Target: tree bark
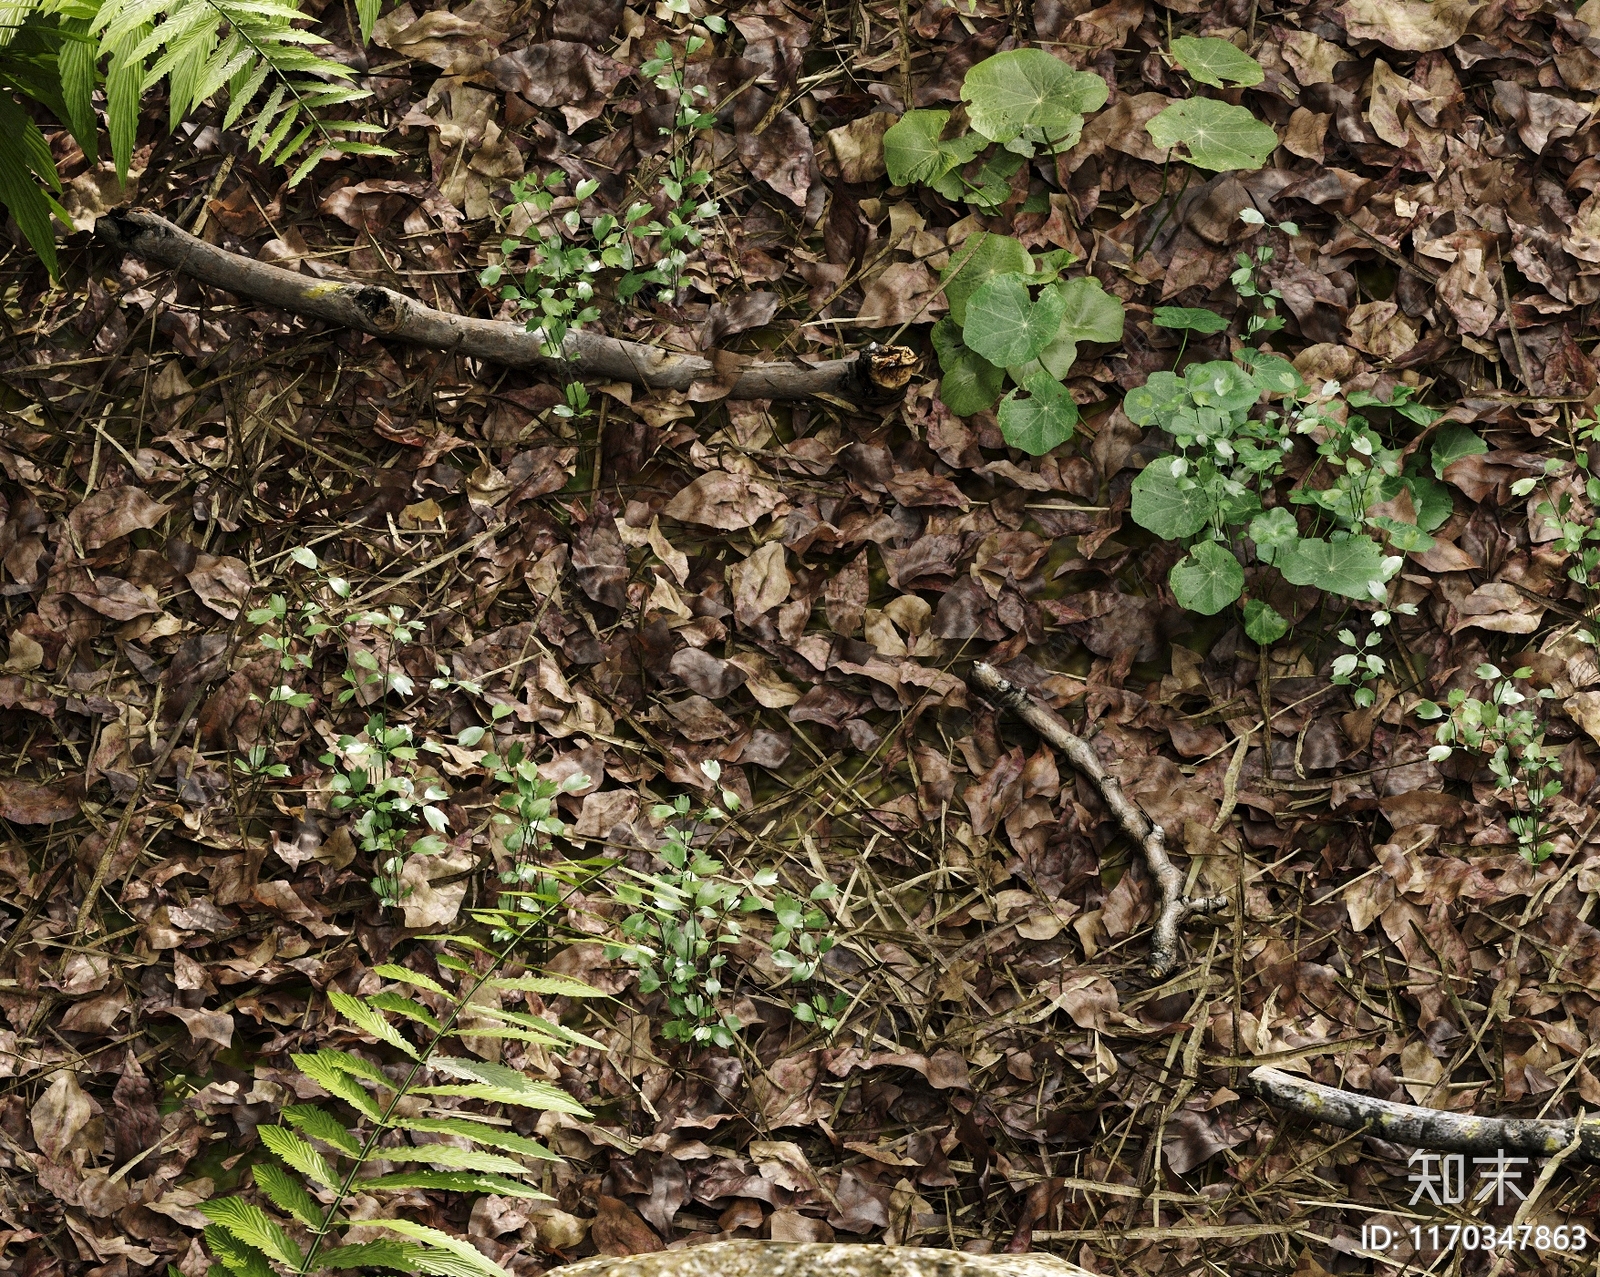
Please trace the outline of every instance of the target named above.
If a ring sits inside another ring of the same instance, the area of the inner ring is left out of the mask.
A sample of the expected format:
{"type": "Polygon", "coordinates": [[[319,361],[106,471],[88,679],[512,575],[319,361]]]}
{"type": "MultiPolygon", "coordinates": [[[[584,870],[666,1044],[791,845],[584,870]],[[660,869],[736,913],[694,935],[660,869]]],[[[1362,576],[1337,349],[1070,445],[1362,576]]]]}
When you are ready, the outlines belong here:
{"type": "Polygon", "coordinates": [[[538,341],[522,324],[476,318],[435,310],[406,295],[375,285],[322,281],[210,245],[151,212],[121,208],[101,217],[95,235],[110,246],[179,272],[245,300],[348,327],[377,336],[507,366],[535,368],[559,375],[627,382],[646,387],[686,391],[699,382],[732,382],[726,396],[733,399],[802,399],[824,394],[881,400],[904,390],[916,368],[915,356],[903,347],[877,348],[815,365],[784,361],[758,362],[729,355],[713,360],[583,331],[569,332],[563,346],[565,360],[545,356],[538,341]]]}
{"type": "Polygon", "coordinates": [[[1600,1161],[1600,1122],[1584,1122],[1580,1133],[1574,1120],[1502,1118],[1436,1110],[1369,1097],[1322,1085],[1267,1066],[1254,1069],[1243,1082],[1246,1090],[1268,1104],[1347,1131],[1360,1131],[1391,1142],[1428,1150],[1492,1155],[1502,1150],[1509,1155],[1544,1157],[1558,1155],[1579,1137],[1578,1158],[1588,1161],[1600,1161]]]}
{"type": "Polygon", "coordinates": [[[978,1256],[950,1250],[829,1243],[791,1243],[752,1240],[709,1243],[681,1249],[622,1257],[596,1257],[559,1269],[563,1277],[1093,1277],[1083,1268],[1062,1259],[1039,1254],[978,1256]]]}
{"type": "Polygon", "coordinates": [[[1118,781],[1105,771],[1095,750],[1052,711],[1034,701],[1026,692],[1010,683],[986,662],[975,663],[970,678],[971,685],[997,705],[1011,711],[1068,760],[1096,786],[1127,836],[1140,846],[1148,868],[1159,889],[1161,896],[1147,969],[1152,980],[1164,979],[1176,966],[1179,954],[1179,934],[1182,923],[1193,914],[1213,914],[1227,908],[1228,897],[1187,898],[1183,894],[1183,877],[1166,852],[1164,829],[1150,820],[1123,791],[1118,781]]]}

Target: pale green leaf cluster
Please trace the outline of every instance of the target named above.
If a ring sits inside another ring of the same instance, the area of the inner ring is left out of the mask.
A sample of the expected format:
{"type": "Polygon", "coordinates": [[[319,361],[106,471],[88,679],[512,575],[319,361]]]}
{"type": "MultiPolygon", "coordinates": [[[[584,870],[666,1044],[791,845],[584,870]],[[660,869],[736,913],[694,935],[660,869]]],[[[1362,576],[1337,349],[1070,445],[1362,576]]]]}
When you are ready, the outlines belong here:
{"type": "MultiPolygon", "coordinates": [[[[529,1181],[557,1157],[547,1147],[462,1104],[498,1105],[585,1118],[591,1114],[563,1090],[504,1065],[440,1050],[450,1040],[498,1036],[476,1018],[495,1009],[473,1000],[481,989],[492,988],[577,997],[603,996],[598,991],[567,977],[495,975],[509,948],[493,955],[488,974],[479,974],[470,961],[445,952],[434,956],[442,976],[456,986],[393,963],[373,970],[392,985],[366,997],[331,989],[329,1003],[357,1035],[372,1038],[395,1063],[381,1066],[375,1057],[332,1048],[291,1056],[300,1072],[329,1094],[329,1101],[285,1106],[280,1124],[258,1128],[262,1143],[277,1160],[254,1167],[255,1186],[279,1215],[239,1196],[214,1199],[200,1207],[208,1219],[205,1242],[224,1270],[240,1277],[270,1277],[275,1265],[300,1277],[321,1270],[388,1268],[453,1277],[508,1277],[469,1243],[405,1219],[362,1220],[398,1233],[400,1239],[340,1245],[338,1240],[353,1221],[341,1214],[354,1185],[365,1195],[424,1188],[540,1200],[546,1196],[529,1181]],[[378,1159],[400,1169],[374,1176],[363,1169],[378,1159]],[[425,1095],[433,1103],[427,1112],[401,1101],[425,1095]],[[408,1036],[408,1024],[428,1029],[425,1039],[408,1036]],[[469,1003],[475,1020],[469,1027],[459,1023],[469,1003]]],[[[497,1011],[521,1036],[559,1050],[578,1043],[602,1049],[601,1044],[543,1017],[517,1012],[497,1011]]],[[[496,912],[479,920],[511,925],[531,915],[496,912]]],[[[475,941],[454,937],[454,947],[485,952],[475,941]]]]}

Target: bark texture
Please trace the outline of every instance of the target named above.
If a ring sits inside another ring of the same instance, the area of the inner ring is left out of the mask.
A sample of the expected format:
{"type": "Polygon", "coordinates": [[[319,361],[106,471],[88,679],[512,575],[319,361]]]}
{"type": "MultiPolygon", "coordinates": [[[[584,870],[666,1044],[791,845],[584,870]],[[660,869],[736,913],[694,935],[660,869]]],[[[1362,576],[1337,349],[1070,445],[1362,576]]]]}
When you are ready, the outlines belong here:
{"type": "Polygon", "coordinates": [[[1361,1131],[1398,1144],[1430,1150],[1491,1155],[1501,1150],[1520,1156],[1555,1156],[1579,1139],[1576,1157],[1588,1161],[1600,1161],[1600,1121],[1585,1121],[1580,1132],[1575,1120],[1500,1118],[1436,1110],[1379,1099],[1319,1084],[1267,1066],[1254,1069],[1243,1082],[1249,1092],[1268,1104],[1344,1130],[1361,1131]]]}
{"type": "Polygon", "coordinates": [[[1228,906],[1227,896],[1190,898],[1183,895],[1183,876],[1166,853],[1164,832],[1123,791],[1118,781],[1106,772],[1091,744],[1075,733],[1054,712],[1034,701],[1024,690],[1012,684],[985,662],[976,662],[968,682],[993,703],[1013,713],[1066,758],[1095,785],[1125,833],[1140,846],[1148,868],[1161,893],[1147,969],[1151,979],[1164,979],[1178,964],[1181,924],[1191,915],[1218,913],[1228,906]]]}
{"type": "Polygon", "coordinates": [[[599,1257],[561,1268],[562,1277],[1092,1277],[1085,1269],[1059,1258],[1037,1254],[981,1256],[928,1248],[874,1246],[836,1243],[791,1243],[752,1240],[719,1242],[660,1252],[618,1258],[599,1257]]]}
{"type": "Polygon", "coordinates": [[[511,367],[531,367],[586,378],[622,381],[646,387],[686,391],[699,382],[726,382],[732,399],[801,399],[824,395],[881,400],[905,390],[916,368],[915,357],[903,347],[876,348],[814,365],[792,362],[754,362],[734,355],[715,360],[581,331],[570,332],[564,342],[565,361],[550,359],[523,325],[438,311],[394,290],[372,285],[319,280],[210,245],[151,212],[120,208],[98,219],[95,234],[108,245],[189,276],[246,300],[304,316],[314,317],[377,336],[511,367]]]}

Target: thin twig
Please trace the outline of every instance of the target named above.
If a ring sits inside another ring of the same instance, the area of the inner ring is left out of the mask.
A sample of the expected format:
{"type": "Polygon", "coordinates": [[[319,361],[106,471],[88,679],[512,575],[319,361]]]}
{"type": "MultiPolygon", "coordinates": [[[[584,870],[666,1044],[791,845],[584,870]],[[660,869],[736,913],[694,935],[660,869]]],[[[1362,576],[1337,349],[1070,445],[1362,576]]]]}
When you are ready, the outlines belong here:
{"type": "Polygon", "coordinates": [[[969,681],[974,688],[998,705],[1012,712],[1066,758],[1095,785],[1125,833],[1141,847],[1145,862],[1161,893],[1148,965],[1148,974],[1155,980],[1165,978],[1177,964],[1179,953],[1179,928],[1190,915],[1219,913],[1230,903],[1226,896],[1191,898],[1183,895],[1183,877],[1165,850],[1165,831],[1125,795],[1119,782],[1105,771],[1095,750],[1052,711],[1037,703],[1023,690],[1010,683],[986,662],[975,663],[969,681]]]}

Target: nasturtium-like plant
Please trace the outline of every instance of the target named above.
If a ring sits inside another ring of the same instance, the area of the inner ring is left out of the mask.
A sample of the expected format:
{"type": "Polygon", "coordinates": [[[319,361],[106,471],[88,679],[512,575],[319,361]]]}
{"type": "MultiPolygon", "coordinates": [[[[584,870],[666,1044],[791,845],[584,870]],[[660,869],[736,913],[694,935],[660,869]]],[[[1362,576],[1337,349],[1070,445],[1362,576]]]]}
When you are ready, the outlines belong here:
{"type": "Polygon", "coordinates": [[[1147,122],[1145,127],[1157,147],[1170,150],[1181,146],[1187,151],[1186,160],[1195,166],[1213,171],[1256,170],[1264,165],[1278,145],[1277,135],[1270,125],[1255,118],[1248,109],[1208,98],[1195,98],[1175,102],[1147,122]]]}
{"type": "Polygon", "coordinates": [[[1032,455],[1043,455],[1070,437],[1078,419],[1077,408],[1063,382],[1083,341],[1114,343],[1122,338],[1124,307],[1093,278],[1060,279],[1060,274],[1074,259],[1060,250],[1036,258],[1014,237],[980,232],[959,244],[941,276],[951,313],[935,325],[930,336],[942,370],[941,399],[952,412],[965,417],[995,406],[1009,379],[1016,387],[1006,394],[997,418],[1006,443],[1032,455]]]}
{"type": "Polygon", "coordinates": [[[1217,37],[1186,37],[1172,39],[1170,50],[1173,60],[1195,81],[1218,88],[1228,86],[1247,87],[1259,84],[1264,80],[1264,71],[1259,62],[1228,41],[1217,37]]]}
{"type": "MultiPolygon", "coordinates": [[[[1203,96],[1173,102],[1144,125],[1156,147],[1175,152],[1181,147],[1185,153],[1178,156],[1197,167],[1217,172],[1261,169],[1279,143],[1272,126],[1258,119],[1246,108],[1203,96]]],[[[1228,85],[1246,87],[1261,83],[1265,74],[1259,63],[1225,40],[1213,37],[1182,37],[1172,41],[1170,52],[1174,62],[1196,81],[1219,89],[1228,85]]]]}
{"type": "Polygon", "coordinates": [[[1018,49],[994,55],[969,69],[961,91],[970,131],[954,126],[950,110],[910,109],[884,135],[884,160],[890,179],[895,185],[926,184],[951,200],[962,200],[981,209],[995,208],[1010,197],[1012,176],[1040,150],[1051,154],[1071,148],[1081,136],[1085,116],[1105,105],[1109,88],[1099,75],[1077,71],[1041,49],[1018,49]],[[964,171],[988,151],[973,173],[964,171]]]}
{"type": "MultiPolygon", "coordinates": [[[[1220,560],[1243,532],[1254,544],[1257,557],[1293,585],[1307,585],[1361,601],[1382,601],[1402,558],[1386,552],[1380,537],[1397,550],[1425,549],[1433,543],[1427,532],[1448,516],[1448,498],[1432,477],[1402,470],[1403,452],[1387,447],[1365,419],[1347,409],[1372,404],[1418,418],[1433,411],[1413,402],[1403,386],[1389,400],[1358,392],[1346,396],[1341,420],[1325,399],[1305,385],[1288,360],[1244,346],[1233,360],[1196,363],[1179,375],[1159,371],[1125,397],[1123,411],[1136,424],[1157,427],[1171,436],[1177,451],[1152,460],[1131,485],[1131,513],[1135,522],[1169,541],[1198,538],[1188,555],[1171,570],[1168,581],[1180,606],[1209,615],[1239,598],[1245,584],[1242,568],[1227,570],[1220,560]],[[1297,433],[1320,438],[1318,464],[1290,493],[1291,504],[1314,506],[1327,534],[1306,533],[1290,507],[1263,508],[1262,498],[1279,476],[1297,433]],[[1371,506],[1392,501],[1407,492],[1422,525],[1368,512],[1371,506]]],[[[1265,643],[1282,636],[1282,617],[1265,605],[1246,616],[1252,639],[1265,643]]]]}

